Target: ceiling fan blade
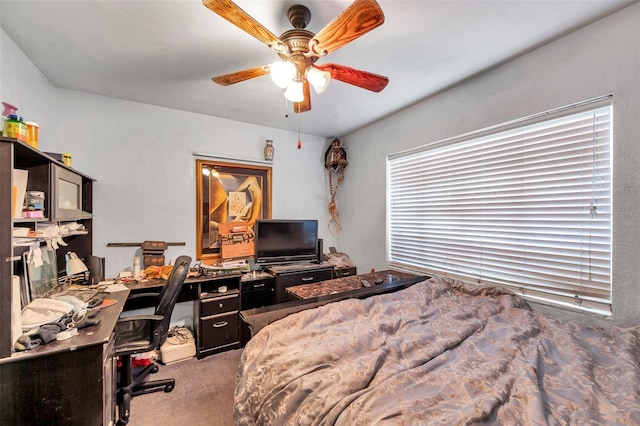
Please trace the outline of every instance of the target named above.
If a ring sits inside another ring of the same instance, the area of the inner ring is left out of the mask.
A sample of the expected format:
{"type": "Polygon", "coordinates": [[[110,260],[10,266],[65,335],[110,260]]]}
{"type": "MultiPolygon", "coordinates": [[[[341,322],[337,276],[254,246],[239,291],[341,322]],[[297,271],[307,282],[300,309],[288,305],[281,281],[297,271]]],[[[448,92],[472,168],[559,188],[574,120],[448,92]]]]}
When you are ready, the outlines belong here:
{"type": "Polygon", "coordinates": [[[278,53],[284,53],[288,51],[288,47],[278,37],[272,33],[247,13],[230,0],[203,0],[203,5],[236,26],[270,47],[278,53]]]}
{"type": "Polygon", "coordinates": [[[351,5],[318,33],[309,42],[309,52],[305,55],[312,56],[322,56],[334,51],[379,26],[384,23],[384,15],[382,10],[375,0],[355,0],[351,5]]]}
{"type": "Polygon", "coordinates": [[[389,81],[387,77],[351,68],[346,66],[328,63],[330,64],[313,65],[323,71],[329,71],[332,78],[337,80],[363,88],[371,91],[378,92],[382,91],[387,85],[389,81]]]}
{"type": "Polygon", "coordinates": [[[301,102],[294,102],[294,113],[300,113],[310,111],[311,109],[310,89],[308,81],[304,81],[303,86],[304,100],[301,102]]]}
{"type": "Polygon", "coordinates": [[[258,77],[269,74],[269,70],[268,66],[263,66],[254,68],[219,76],[212,78],[212,81],[222,86],[226,86],[258,77]]]}

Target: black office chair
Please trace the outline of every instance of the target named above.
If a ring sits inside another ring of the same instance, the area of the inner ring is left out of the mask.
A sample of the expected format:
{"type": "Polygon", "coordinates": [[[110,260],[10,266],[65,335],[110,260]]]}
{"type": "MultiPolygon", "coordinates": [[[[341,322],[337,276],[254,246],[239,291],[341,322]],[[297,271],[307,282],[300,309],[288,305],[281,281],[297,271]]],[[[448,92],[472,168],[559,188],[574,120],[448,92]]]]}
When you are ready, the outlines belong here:
{"type": "Polygon", "coordinates": [[[129,422],[131,397],[157,391],[171,392],[175,386],[175,378],[152,381],[145,381],[147,376],[158,371],[158,366],[153,362],[138,372],[134,372],[131,361],[131,355],[150,351],[159,348],[166,341],[172,312],[181,288],[188,272],[192,259],[188,256],[181,256],[176,259],[170,275],[160,293],[146,293],[131,295],[129,299],[147,298],[151,297],[157,299],[154,315],[138,315],[119,319],[115,327],[116,337],[115,355],[121,359],[120,375],[117,387],[118,425],[125,425],[129,422]]]}

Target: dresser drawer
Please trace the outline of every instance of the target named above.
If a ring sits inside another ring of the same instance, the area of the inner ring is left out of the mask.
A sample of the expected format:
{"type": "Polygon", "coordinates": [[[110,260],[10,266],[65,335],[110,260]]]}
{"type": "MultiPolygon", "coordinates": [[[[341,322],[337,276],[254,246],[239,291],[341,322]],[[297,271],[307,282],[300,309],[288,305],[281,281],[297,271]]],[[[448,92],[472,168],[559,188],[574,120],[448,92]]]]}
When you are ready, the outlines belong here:
{"type": "Polygon", "coordinates": [[[239,294],[235,293],[227,296],[221,296],[203,299],[200,300],[200,317],[206,317],[239,310],[239,294]]]}
{"type": "Polygon", "coordinates": [[[320,270],[304,272],[304,271],[288,274],[283,274],[278,277],[278,284],[284,287],[306,284],[332,279],[332,269],[326,269],[324,270],[320,270]]]}
{"type": "Polygon", "coordinates": [[[293,300],[286,292],[286,288],[299,285],[309,284],[332,279],[333,275],[333,267],[324,269],[305,271],[300,271],[292,273],[281,274],[276,277],[276,303],[280,303],[293,300]]]}
{"type": "Polygon", "coordinates": [[[239,316],[238,312],[228,313],[229,314],[216,315],[200,319],[201,335],[199,340],[200,350],[214,348],[234,343],[239,341],[239,316]]]}
{"type": "Polygon", "coordinates": [[[356,267],[345,267],[343,268],[335,268],[334,271],[334,278],[341,278],[356,275],[356,267]]]}

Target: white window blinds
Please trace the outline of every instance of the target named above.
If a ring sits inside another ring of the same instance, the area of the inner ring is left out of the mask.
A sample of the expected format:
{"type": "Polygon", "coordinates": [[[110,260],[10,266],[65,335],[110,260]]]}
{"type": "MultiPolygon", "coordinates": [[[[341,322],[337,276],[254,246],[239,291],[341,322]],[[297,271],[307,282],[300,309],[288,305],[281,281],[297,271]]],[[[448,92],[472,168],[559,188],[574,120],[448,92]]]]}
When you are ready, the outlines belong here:
{"type": "Polygon", "coordinates": [[[611,179],[610,158],[612,109],[610,105],[597,107],[591,106],[588,110],[564,109],[562,113],[550,114],[471,137],[464,137],[389,156],[388,160],[387,217],[388,260],[390,266],[453,277],[474,282],[507,286],[517,293],[543,303],[557,304],[607,315],[611,314],[611,179]]]}

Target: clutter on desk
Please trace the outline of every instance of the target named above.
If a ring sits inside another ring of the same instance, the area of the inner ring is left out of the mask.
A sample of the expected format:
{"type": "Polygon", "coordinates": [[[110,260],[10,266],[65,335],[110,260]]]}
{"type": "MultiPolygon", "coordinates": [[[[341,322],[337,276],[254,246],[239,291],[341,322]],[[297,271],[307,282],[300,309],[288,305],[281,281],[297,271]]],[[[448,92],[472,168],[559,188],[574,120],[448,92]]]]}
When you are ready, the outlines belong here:
{"type": "Polygon", "coordinates": [[[119,283],[112,283],[114,284],[110,284],[105,287],[104,286],[103,292],[107,293],[111,293],[128,290],[128,286],[127,288],[126,285],[119,283]]]}
{"type": "MultiPolygon", "coordinates": [[[[96,311],[90,311],[82,310],[72,310],[58,318],[38,326],[38,328],[19,337],[14,344],[15,351],[23,351],[32,349],[52,342],[56,340],[65,340],[76,335],[79,329],[95,325],[99,323],[101,319],[96,319],[96,311]]],[[[52,299],[36,299],[39,300],[54,300],[52,299]]],[[[23,322],[26,317],[23,316],[23,322]]]]}
{"type": "Polygon", "coordinates": [[[208,275],[221,273],[244,272],[250,272],[250,266],[246,259],[241,259],[243,260],[225,261],[214,265],[201,263],[199,266],[202,270],[204,275],[208,275]]]}
{"type": "Polygon", "coordinates": [[[138,257],[134,257],[133,262],[132,274],[132,278],[135,280],[139,280],[141,278],[140,263],[140,258],[138,257]]]}
{"type": "Polygon", "coordinates": [[[330,247],[330,252],[324,254],[325,259],[331,264],[338,268],[346,268],[354,266],[353,262],[347,254],[335,251],[337,250],[333,247],[330,247]]]}
{"type": "Polygon", "coordinates": [[[170,265],[154,266],[153,265],[145,268],[143,274],[146,279],[168,279],[174,266],[170,265]]]}
{"type": "Polygon", "coordinates": [[[67,314],[73,311],[73,305],[67,302],[50,298],[36,298],[25,307],[22,311],[22,324],[23,330],[28,330],[42,325],[48,323],[57,321],[67,314]]]}

